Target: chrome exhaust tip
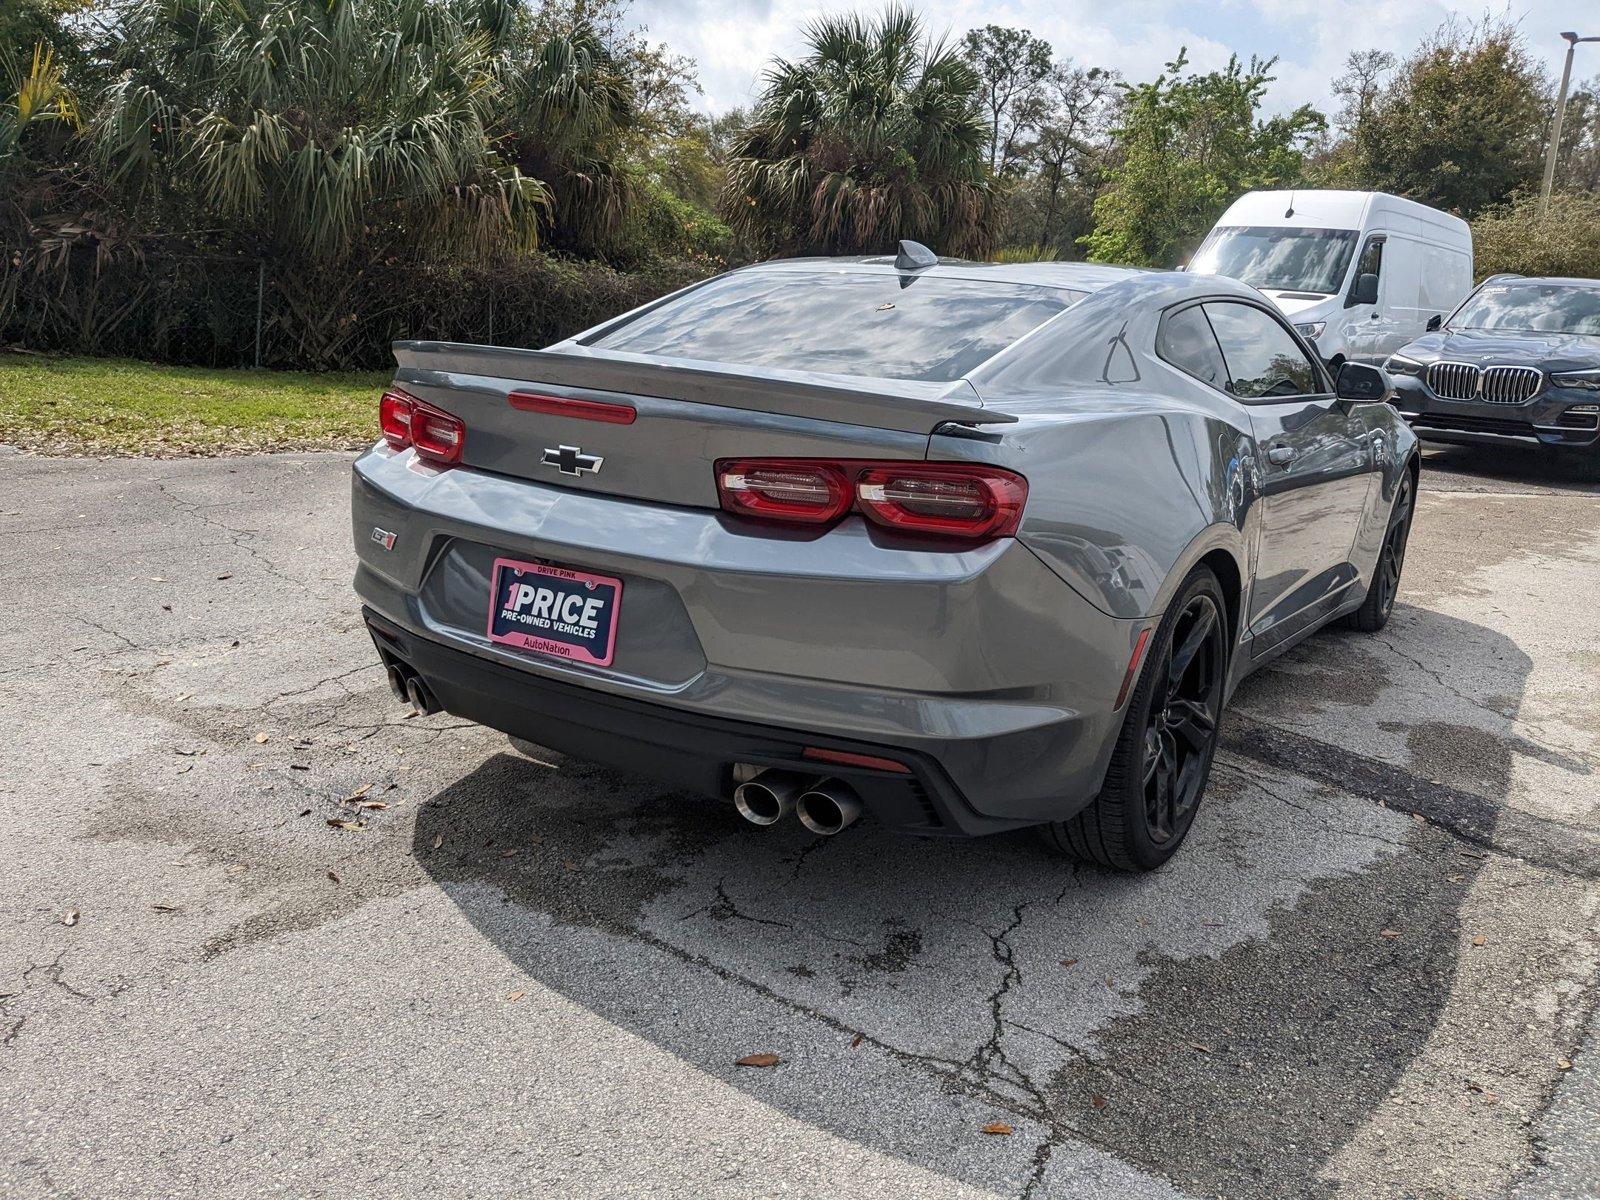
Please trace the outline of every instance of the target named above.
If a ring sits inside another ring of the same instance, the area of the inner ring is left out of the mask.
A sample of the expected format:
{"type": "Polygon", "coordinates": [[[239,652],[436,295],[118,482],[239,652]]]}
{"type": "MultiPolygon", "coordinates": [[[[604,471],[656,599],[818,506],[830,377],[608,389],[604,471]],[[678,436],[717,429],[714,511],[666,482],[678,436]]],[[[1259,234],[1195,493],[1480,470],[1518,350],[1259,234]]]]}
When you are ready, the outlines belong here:
{"type": "Polygon", "coordinates": [[[405,688],[406,699],[417,712],[425,717],[440,711],[440,707],[430,691],[418,677],[412,676],[406,681],[405,688]]]}
{"type": "Polygon", "coordinates": [[[861,813],[860,801],[851,787],[839,780],[830,778],[821,781],[806,789],[796,801],[796,814],[803,825],[814,834],[830,836],[838,833],[858,819],[861,813]]]}
{"type": "Polygon", "coordinates": [[[386,669],[386,679],[391,691],[400,702],[408,702],[407,679],[405,672],[399,667],[394,665],[389,665],[386,669]]]}
{"type": "Polygon", "coordinates": [[[733,794],[735,807],[743,818],[756,825],[767,826],[778,822],[793,809],[796,799],[809,783],[805,778],[782,770],[767,769],[738,785],[733,794]]]}

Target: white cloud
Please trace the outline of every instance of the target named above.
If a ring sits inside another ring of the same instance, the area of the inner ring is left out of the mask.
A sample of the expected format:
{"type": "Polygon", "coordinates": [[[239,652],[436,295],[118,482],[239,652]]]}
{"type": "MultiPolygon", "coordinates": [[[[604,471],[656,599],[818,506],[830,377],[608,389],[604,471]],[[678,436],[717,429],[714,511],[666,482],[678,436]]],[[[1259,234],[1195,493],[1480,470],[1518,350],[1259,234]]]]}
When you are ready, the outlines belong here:
{"type": "MultiPolygon", "coordinates": [[[[1028,28],[1083,65],[1111,67],[1136,80],[1153,78],[1181,46],[1188,46],[1190,61],[1204,69],[1223,66],[1231,52],[1279,56],[1278,79],[1266,98],[1269,108],[1283,111],[1309,101],[1330,114],[1336,106],[1330,88],[1349,50],[1380,46],[1403,55],[1452,12],[1470,21],[1484,15],[1483,3],[1435,0],[1129,0],[1116,7],[1088,0],[1005,0],[1001,4],[958,0],[938,7],[919,5],[931,30],[958,38],[966,29],[990,23],[1028,28]]],[[[631,18],[676,52],[695,59],[705,93],[702,106],[713,113],[749,103],[759,89],[759,72],[772,57],[802,52],[801,30],[815,16],[851,6],[788,0],[635,0],[631,18]]],[[[1534,51],[1556,75],[1565,46],[1557,34],[1577,21],[1591,22],[1581,33],[1600,35],[1600,14],[1579,16],[1570,0],[1524,0],[1501,12],[1520,23],[1534,51]]],[[[1575,79],[1600,75],[1600,44],[1580,46],[1575,79]]],[[[869,0],[854,7],[870,12],[878,6],[869,0]]]]}

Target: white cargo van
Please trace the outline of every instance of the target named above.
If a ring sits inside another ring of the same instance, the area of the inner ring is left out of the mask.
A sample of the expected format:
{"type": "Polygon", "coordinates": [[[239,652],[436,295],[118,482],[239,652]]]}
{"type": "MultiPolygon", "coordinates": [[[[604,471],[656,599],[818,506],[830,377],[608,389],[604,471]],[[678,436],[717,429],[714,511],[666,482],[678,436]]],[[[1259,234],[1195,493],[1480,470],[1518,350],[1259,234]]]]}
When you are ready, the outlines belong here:
{"type": "Polygon", "coordinates": [[[1331,364],[1349,360],[1376,363],[1434,326],[1468,294],[1473,285],[1473,255],[1470,229],[1465,221],[1435,209],[1385,193],[1326,190],[1250,192],[1233,203],[1211,231],[1187,268],[1192,272],[1225,275],[1253,285],[1272,300],[1331,364]]]}

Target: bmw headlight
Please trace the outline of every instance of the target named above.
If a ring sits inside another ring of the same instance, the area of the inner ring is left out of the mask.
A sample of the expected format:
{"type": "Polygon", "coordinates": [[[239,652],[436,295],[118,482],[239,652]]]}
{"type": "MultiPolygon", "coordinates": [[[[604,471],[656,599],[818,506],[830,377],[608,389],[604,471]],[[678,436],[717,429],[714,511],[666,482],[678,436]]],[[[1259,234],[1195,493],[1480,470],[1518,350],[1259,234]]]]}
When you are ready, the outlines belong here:
{"type": "Polygon", "coordinates": [[[1309,339],[1320,338],[1326,329],[1326,321],[1297,324],[1294,326],[1295,330],[1303,336],[1309,339]]]}
{"type": "Polygon", "coordinates": [[[1392,375],[1402,375],[1420,377],[1425,369],[1424,364],[1399,354],[1393,354],[1388,357],[1384,364],[1384,369],[1392,375]]]}
{"type": "Polygon", "coordinates": [[[1600,369],[1591,369],[1569,372],[1553,373],[1550,378],[1557,387],[1585,389],[1592,391],[1600,391],[1600,369]]]}

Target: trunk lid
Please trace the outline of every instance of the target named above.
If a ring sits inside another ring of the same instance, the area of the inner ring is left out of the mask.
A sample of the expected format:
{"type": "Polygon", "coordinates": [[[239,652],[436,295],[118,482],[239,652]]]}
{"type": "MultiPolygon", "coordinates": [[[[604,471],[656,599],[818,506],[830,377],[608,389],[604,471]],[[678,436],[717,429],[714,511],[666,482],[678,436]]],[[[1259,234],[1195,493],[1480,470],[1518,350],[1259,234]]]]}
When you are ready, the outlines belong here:
{"type": "Polygon", "coordinates": [[[555,352],[426,342],[396,343],[397,385],[464,420],[467,429],[462,464],[546,484],[679,505],[718,507],[713,463],[723,457],[925,458],[931,431],[946,423],[980,424],[1014,422],[1013,416],[984,409],[971,386],[776,372],[753,373],[709,364],[569,347],[555,352]],[[637,412],[631,423],[623,424],[513,407],[512,393],[625,406],[637,412]]]}

